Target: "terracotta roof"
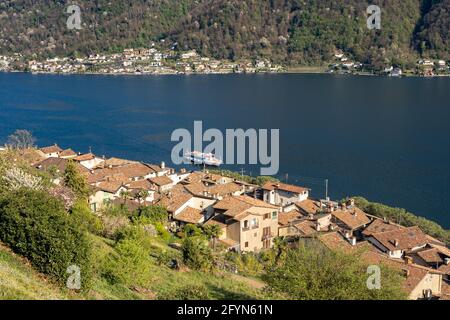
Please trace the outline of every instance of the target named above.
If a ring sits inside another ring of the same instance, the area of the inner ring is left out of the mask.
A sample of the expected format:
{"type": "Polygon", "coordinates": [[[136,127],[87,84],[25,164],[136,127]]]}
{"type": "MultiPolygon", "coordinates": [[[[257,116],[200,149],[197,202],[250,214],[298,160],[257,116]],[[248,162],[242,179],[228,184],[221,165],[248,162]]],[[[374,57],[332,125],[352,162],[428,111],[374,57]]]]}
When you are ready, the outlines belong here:
{"type": "Polygon", "coordinates": [[[173,217],[176,220],[184,222],[196,224],[201,222],[201,221],[204,217],[201,210],[196,209],[188,206],[184,209],[178,214],[173,217]]]}
{"type": "Polygon", "coordinates": [[[392,231],[404,228],[404,227],[394,224],[385,221],[381,219],[375,219],[368,227],[367,226],[363,232],[362,232],[364,236],[369,236],[375,233],[385,232],[388,231],[392,231]]]}
{"type": "MultiPolygon", "coordinates": [[[[54,157],[50,157],[35,164],[35,168],[42,170],[47,170],[51,167],[56,167],[61,173],[65,171],[66,167],[70,160],[61,158],[54,157]]],[[[81,173],[86,172],[89,170],[85,168],[77,163],[76,162],[76,166],[81,173]]]]}
{"type": "Polygon", "coordinates": [[[407,228],[390,231],[379,233],[372,234],[371,236],[379,242],[385,247],[389,250],[393,251],[396,250],[405,250],[420,246],[427,244],[428,240],[423,232],[417,226],[407,228]],[[398,244],[394,245],[397,240],[398,244]]]}
{"type": "Polygon", "coordinates": [[[45,154],[56,153],[60,153],[58,152],[64,151],[56,144],[52,146],[43,147],[38,150],[42,151],[45,154]]]}
{"type": "Polygon", "coordinates": [[[153,170],[144,164],[140,163],[131,163],[126,165],[118,167],[107,168],[99,168],[92,171],[88,179],[91,183],[100,181],[104,180],[108,177],[120,176],[125,177],[129,180],[136,178],[143,178],[149,174],[153,173],[153,170]]]}
{"type": "Polygon", "coordinates": [[[225,214],[229,216],[235,217],[243,213],[247,210],[253,207],[258,207],[274,209],[278,209],[278,207],[269,204],[263,201],[246,196],[231,196],[225,198],[214,205],[214,208],[220,210],[226,210],[225,214]]]}
{"type": "Polygon", "coordinates": [[[215,185],[207,189],[207,191],[211,194],[217,194],[221,196],[229,195],[239,191],[242,190],[241,186],[233,182],[228,183],[216,185],[215,185]]]}
{"type": "Polygon", "coordinates": [[[191,183],[184,186],[184,187],[186,190],[194,195],[203,195],[204,191],[208,190],[207,189],[207,188],[203,183],[199,181],[200,182],[191,183]]]}
{"type": "Polygon", "coordinates": [[[430,264],[437,263],[442,263],[444,262],[444,258],[436,248],[431,248],[423,250],[415,253],[426,262],[430,264]]]}
{"type": "Polygon", "coordinates": [[[226,221],[226,216],[222,214],[220,214],[213,217],[206,222],[205,225],[218,225],[222,228],[224,228],[227,226],[226,221]]]}
{"type": "Polygon", "coordinates": [[[309,220],[306,220],[296,223],[293,224],[303,235],[308,236],[317,232],[316,230],[316,226],[314,222],[309,220]]]}
{"type": "Polygon", "coordinates": [[[151,190],[151,183],[147,180],[139,180],[137,181],[132,181],[126,184],[127,188],[132,189],[136,189],[151,190]]]}
{"type": "Polygon", "coordinates": [[[315,214],[319,211],[321,210],[320,202],[311,199],[308,199],[298,202],[295,203],[296,206],[307,214],[315,214]]]}
{"type": "Polygon", "coordinates": [[[109,166],[116,167],[127,165],[128,164],[137,163],[139,162],[135,161],[124,159],[112,157],[112,158],[107,159],[96,167],[100,168],[104,168],[109,166]]]}
{"type": "Polygon", "coordinates": [[[157,177],[150,178],[150,181],[155,184],[159,186],[173,185],[173,182],[169,177],[165,176],[159,176],[157,177]]]}
{"type": "Polygon", "coordinates": [[[71,149],[66,149],[59,153],[59,156],[62,157],[73,157],[77,156],[77,153],[75,152],[71,149]]]}
{"type": "Polygon", "coordinates": [[[298,219],[303,217],[303,216],[299,211],[295,210],[292,210],[288,212],[280,212],[278,216],[278,223],[283,226],[289,225],[292,221],[298,220],[298,219]]]}
{"type": "Polygon", "coordinates": [[[76,161],[88,161],[96,158],[96,156],[95,155],[91,153],[86,153],[88,154],[83,154],[78,156],[73,159],[76,161]]]}
{"type": "Polygon", "coordinates": [[[196,172],[191,173],[188,177],[184,179],[184,182],[189,183],[196,183],[202,180],[206,175],[205,173],[196,171],[196,172]]]}
{"type": "Polygon", "coordinates": [[[159,204],[165,207],[168,211],[172,213],[176,211],[188,201],[193,197],[191,194],[176,192],[177,193],[173,193],[170,195],[166,195],[161,198],[158,203],[159,204]]]}
{"type": "Polygon", "coordinates": [[[118,181],[105,181],[97,184],[96,187],[101,190],[104,191],[115,194],[123,185],[122,182],[118,181]]]}
{"type": "Polygon", "coordinates": [[[262,189],[269,190],[281,190],[289,192],[301,194],[302,193],[309,190],[308,188],[287,184],[282,183],[278,182],[266,182],[262,187],[262,189]]]}
{"type": "Polygon", "coordinates": [[[339,233],[335,231],[329,233],[323,234],[318,236],[318,239],[327,247],[332,250],[336,250],[337,249],[342,250],[347,252],[353,250],[353,249],[352,245],[339,234],[339,233]]]}
{"type": "Polygon", "coordinates": [[[356,207],[355,207],[343,210],[338,210],[330,213],[334,216],[334,217],[343,223],[350,229],[352,230],[360,227],[369,223],[371,221],[370,220],[362,210],[356,207]]]}

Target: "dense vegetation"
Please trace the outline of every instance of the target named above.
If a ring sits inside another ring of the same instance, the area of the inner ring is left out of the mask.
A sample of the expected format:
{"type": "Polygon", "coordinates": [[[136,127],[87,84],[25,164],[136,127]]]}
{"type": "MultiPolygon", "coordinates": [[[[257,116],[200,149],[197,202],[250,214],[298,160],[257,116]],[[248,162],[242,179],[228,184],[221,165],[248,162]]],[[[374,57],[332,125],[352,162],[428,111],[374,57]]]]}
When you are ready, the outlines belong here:
{"type": "Polygon", "coordinates": [[[154,0],[127,0],[123,1],[93,0],[80,2],[82,13],[82,30],[70,31],[66,27],[68,1],[57,1],[7,0],[0,3],[0,53],[23,53],[27,55],[73,55],[115,51],[128,47],[148,47],[151,41],[166,39],[165,44],[170,46],[177,41],[179,49],[195,49],[207,56],[232,59],[266,57],[274,61],[289,64],[306,64],[317,65],[329,60],[336,49],[341,49],[360,62],[381,68],[388,62],[401,65],[409,65],[420,55],[450,59],[450,0],[361,1],[357,0],[273,0],[269,1],[253,0],[154,0]],[[367,15],[366,9],[369,4],[379,4],[382,9],[382,30],[368,30],[366,26],[367,15]]]}

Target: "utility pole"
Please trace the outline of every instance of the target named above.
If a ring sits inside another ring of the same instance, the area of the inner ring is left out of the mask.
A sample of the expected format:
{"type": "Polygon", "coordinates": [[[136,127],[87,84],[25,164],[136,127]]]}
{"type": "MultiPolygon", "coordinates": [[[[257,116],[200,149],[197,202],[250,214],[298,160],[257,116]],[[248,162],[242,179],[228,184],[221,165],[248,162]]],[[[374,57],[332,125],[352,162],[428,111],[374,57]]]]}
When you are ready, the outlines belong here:
{"type": "Polygon", "coordinates": [[[325,198],[326,200],[330,199],[328,197],[328,179],[325,179],[325,198]]]}
{"type": "Polygon", "coordinates": [[[245,172],[244,168],[241,168],[240,172],[241,170],[241,178],[243,181],[243,177],[245,172]]]}
{"type": "Polygon", "coordinates": [[[288,178],[289,176],[287,172],[285,175],[285,181],[287,185],[288,183],[288,178]]]}

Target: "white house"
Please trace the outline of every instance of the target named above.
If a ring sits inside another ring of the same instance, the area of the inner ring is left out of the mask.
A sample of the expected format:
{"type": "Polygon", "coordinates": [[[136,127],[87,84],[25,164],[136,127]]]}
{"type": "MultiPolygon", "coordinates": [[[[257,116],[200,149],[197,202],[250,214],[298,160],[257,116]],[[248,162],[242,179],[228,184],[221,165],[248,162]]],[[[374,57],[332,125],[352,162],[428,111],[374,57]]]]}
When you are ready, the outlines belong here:
{"type": "Polygon", "coordinates": [[[263,197],[264,201],[273,205],[277,205],[284,206],[293,203],[302,201],[308,199],[309,195],[309,189],[303,187],[275,182],[268,182],[262,187],[263,193],[263,197]]]}

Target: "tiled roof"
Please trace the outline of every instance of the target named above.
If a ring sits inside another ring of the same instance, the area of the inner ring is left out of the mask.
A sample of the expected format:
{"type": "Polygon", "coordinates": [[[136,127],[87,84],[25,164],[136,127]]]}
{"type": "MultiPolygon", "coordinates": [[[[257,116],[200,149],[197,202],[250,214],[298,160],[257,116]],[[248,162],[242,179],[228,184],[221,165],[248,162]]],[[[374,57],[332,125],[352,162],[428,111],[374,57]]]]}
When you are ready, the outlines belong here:
{"type": "Polygon", "coordinates": [[[184,222],[196,224],[196,223],[200,223],[201,221],[204,217],[201,210],[196,209],[188,206],[184,209],[178,214],[173,217],[176,220],[184,222]]]}
{"type": "Polygon", "coordinates": [[[44,147],[40,148],[40,152],[41,151],[45,154],[55,153],[59,153],[59,152],[63,151],[59,146],[55,144],[56,145],[44,147]]]}
{"type": "Polygon", "coordinates": [[[295,210],[292,210],[288,212],[280,212],[278,216],[278,223],[283,226],[289,225],[291,221],[297,220],[303,216],[299,211],[295,210]]]}
{"type": "Polygon", "coordinates": [[[352,230],[360,227],[369,223],[371,221],[370,220],[362,210],[356,207],[352,207],[354,208],[343,209],[332,212],[331,213],[334,217],[343,223],[350,229],[352,230]]]}
{"type": "Polygon", "coordinates": [[[68,157],[77,156],[77,153],[75,152],[71,149],[66,149],[59,153],[59,156],[62,157],[68,157]]]}
{"type": "Polygon", "coordinates": [[[211,194],[217,194],[221,196],[229,195],[239,191],[242,189],[239,185],[233,182],[228,183],[216,185],[215,185],[207,189],[207,191],[211,194]]]}
{"type": "MultiPolygon", "coordinates": [[[[35,164],[35,168],[43,170],[47,170],[51,167],[56,167],[61,173],[65,171],[66,167],[70,160],[61,158],[54,157],[50,157],[35,164]]],[[[80,172],[88,172],[88,169],[85,168],[77,163],[76,162],[76,166],[80,172]]]]}
{"type": "Polygon", "coordinates": [[[86,153],[88,154],[83,154],[78,156],[73,159],[76,161],[88,161],[96,158],[96,156],[95,155],[91,153],[86,153]]]}
{"type": "Polygon", "coordinates": [[[375,233],[398,230],[404,228],[398,225],[383,221],[382,219],[375,219],[370,225],[366,227],[364,231],[362,232],[364,236],[369,236],[375,233]]]}
{"type": "Polygon", "coordinates": [[[164,186],[173,184],[173,182],[169,177],[165,176],[158,176],[150,179],[151,182],[159,186],[164,186]]]}
{"type": "Polygon", "coordinates": [[[423,232],[417,226],[407,228],[390,231],[379,233],[372,234],[371,236],[379,242],[385,247],[389,250],[393,251],[396,250],[405,250],[420,246],[427,244],[428,240],[423,232]],[[396,241],[399,244],[395,245],[396,241]]]}
{"type": "Polygon", "coordinates": [[[295,203],[296,206],[307,214],[315,214],[319,211],[321,210],[320,202],[311,199],[308,199],[298,202],[295,203]]]}
{"type": "Polygon", "coordinates": [[[444,262],[444,260],[439,251],[435,248],[431,248],[423,250],[417,252],[416,254],[426,262],[430,264],[435,263],[440,263],[444,262]]]}
{"type": "Polygon", "coordinates": [[[278,182],[266,182],[262,187],[262,189],[269,190],[280,190],[295,193],[301,194],[302,193],[309,190],[308,188],[287,184],[282,183],[278,182]]]}
{"type": "Polygon", "coordinates": [[[105,181],[97,184],[96,187],[101,190],[104,191],[115,194],[122,186],[123,185],[122,182],[118,181],[105,181]]]}
{"type": "Polygon", "coordinates": [[[305,236],[308,236],[317,232],[316,230],[316,226],[314,222],[310,220],[306,220],[295,223],[294,222],[294,226],[305,236]]]}
{"type": "Polygon", "coordinates": [[[172,213],[176,211],[193,197],[191,194],[176,192],[177,193],[173,193],[170,195],[166,195],[161,198],[158,203],[159,204],[165,207],[168,211],[172,213]]]}

